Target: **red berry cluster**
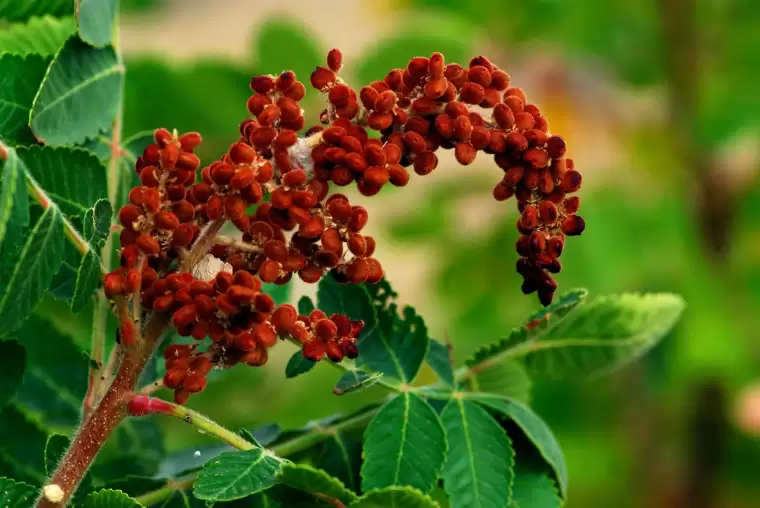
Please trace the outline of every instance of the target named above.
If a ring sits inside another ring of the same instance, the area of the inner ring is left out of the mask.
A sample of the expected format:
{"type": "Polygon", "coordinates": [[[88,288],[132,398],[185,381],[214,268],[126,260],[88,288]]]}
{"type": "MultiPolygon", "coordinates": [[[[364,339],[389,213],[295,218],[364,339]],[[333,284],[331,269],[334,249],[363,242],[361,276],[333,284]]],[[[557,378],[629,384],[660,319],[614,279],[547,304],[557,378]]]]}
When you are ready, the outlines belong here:
{"type": "Polygon", "coordinates": [[[536,292],[544,305],[550,304],[557,285],[550,274],[559,272],[561,266],[558,260],[563,248],[565,235],[580,235],[586,224],[577,214],[580,198],[567,196],[581,187],[581,176],[570,159],[565,159],[566,145],[562,137],[550,134],[548,123],[535,105],[529,104],[523,91],[510,86],[510,76],[483,57],[472,58],[467,69],[457,64],[446,64],[441,53],[412,59],[405,69],[393,69],[384,78],[362,88],[358,94],[339,78],[340,59],[333,50],[328,56],[328,67],[317,67],[311,76],[311,86],[327,94],[328,106],[320,118],[327,127],[321,131],[321,142],[312,149],[315,179],[341,186],[356,181],[359,191],[366,196],[376,195],[387,182],[402,187],[410,180],[406,167],[412,166],[418,175],[430,174],[439,164],[436,152],[439,148],[454,149],[455,158],[462,165],[471,165],[480,151],[491,155],[505,174],[492,193],[499,202],[516,195],[521,216],[517,227],[522,236],[516,245],[519,254],[518,271],[524,278],[523,290],[526,294],[536,292]],[[370,138],[365,127],[379,131],[381,138],[370,138]]]}
{"type": "Polygon", "coordinates": [[[135,165],[141,184],[130,191],[129,202],[119,212],[121,248],[120,267],[104,277],[104,291],[119,307],[121,341],[127,345],[139,339],[143,314],[166,314],[179,334],[198,341],[190,345],[171,345],[166,351],[167,372],[164,382],[180,403],[205,387],[207,373],[214,367],[228,367],[238,363],[259,366],[267,362],[269,348],[285,337],[300,343],[306,359],[339,361],[358,356],[356,341],[364,323],[317,310],[304,317],[288,304],[276,308],[273,299],[262,291],[262,282],[284,284],[295,275],[312,284],[329,273],[341,283],[376,283],[383,278],[383,268],[374,257],[375,238],[364,234],[369,213],[343,194],[330,193],[330,185],[345,186],[355,181],[362,196],[376,195],[386,183],[402,187],[409,182],[408,166],[421,176],[437,168],[437,149],[453,149],[458,163],[470,165],[479,152],[490,153],[505,175],[492,192],[498,201],[516,196],[520,212],[517,271],[524,276],[523,291],[537,292],[542,303],[549,305],[557,285],[549,273],[557,273],[565,236],[581,234],[585,223],[576,213],[580,200],[566,195],[580,189],[581,177],[565,154],[565,140],[548,132],[548,124],[519,88],[510,88],[510,77],[483,57],[475,57],[467,67],[445,63],[441,54],[411,59],[406,69],[394,69],[357,93],[339,77],[343,57],[337,49],[328,53],[327,67],[317,67],[309,79],[313,87],[326,95],[328,105],[320,117],[322,125],[308,129],[306,138],[298,138],[305,122],[299,102],[307,90],[291,71],[253,78],[247,108],[252,117],[239,124],[240,137],[220,159],[203,168],[193,151],[202,140],[198,133],[179,135],[160,128],[135,165]],[[242,233],[240,240],[215,236],[225,221],[231,221],[242,233]]]}

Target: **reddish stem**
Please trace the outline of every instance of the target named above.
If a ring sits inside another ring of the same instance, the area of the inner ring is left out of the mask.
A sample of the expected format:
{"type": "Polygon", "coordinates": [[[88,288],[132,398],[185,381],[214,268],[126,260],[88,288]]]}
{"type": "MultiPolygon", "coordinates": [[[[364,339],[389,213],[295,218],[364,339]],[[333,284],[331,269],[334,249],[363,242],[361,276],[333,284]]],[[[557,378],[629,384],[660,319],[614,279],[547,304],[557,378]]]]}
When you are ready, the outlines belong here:
{"type": "Polygon", "coordinates": [[[56,485],[64,495],[61,499],[50,500],[43,495],[36,504],[36,508],[58,508],[65,505],[76,490],[79,483],[109,436],[127,416],[127,406],[135,386],[147,360],[152,353],[155,345],[169,323],[164,315],[156,315],[147,325],[145,331],[145,340],[125,349],[125,355],[112,384],[100,403],[81,426],[70,447],[46,486],[56,485]]]}

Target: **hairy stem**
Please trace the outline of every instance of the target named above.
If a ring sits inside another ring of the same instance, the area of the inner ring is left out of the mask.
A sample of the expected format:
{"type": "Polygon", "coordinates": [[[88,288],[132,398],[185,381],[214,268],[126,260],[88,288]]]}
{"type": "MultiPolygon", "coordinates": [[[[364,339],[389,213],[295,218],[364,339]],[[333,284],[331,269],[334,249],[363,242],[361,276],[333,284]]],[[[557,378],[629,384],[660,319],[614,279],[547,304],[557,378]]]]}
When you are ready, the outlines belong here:
{"type": "MultiPolygon", "coordinates": [[[[36,504],[36,508],[50,508],[64,506],[74,493],[79,483],[108,437],[127,416],[126,404],[143,369],[155,346],[166,329],[168,322],[167,316],[156,314],[147,325],[143,339],[125,350],[124,358],[109,390],[79,430],[55,472],[47,483],[46,487],[57,486],[55,490],[64,494],[61,499],[50,500],[43,494],[36,504]]],[[[43,492],[53,490],[47,487],[43,492]]]]}
{"type": "Polygon", "coordinates": [[[132,395],[128,404],[128,412],[130,416],[143,416],[161,414],[172,416],[198,428],[209,434],[214,436],[240,450],[248,450],[253,449],[254,445],[239,435],[223,427],[209,418],[186,407],[162,400],[144,395],[132,395]]]}
{"type": "MultiPolygon", "coordinates": [[[[368,423],[378,410],[379,406],[373,406],[345,420],[330,426],[314,428],[307,432],[273,446],[270,450],[280,457],[288,457],[310,448],[324,441],[340,432],[363,427],[368,423]]],[[[169,498],[178,490],[187,490],[191,488],[198,475],[194,474],[177,482],[169,481],[166,486],[160,488],[137,497],[137,501],[144,506],[148,506],[169,498]]]]}
{"type": "Polygon", "coordinates": [[[180,272],[189,272],[206,255],[208,250],[213,244],[224,223],[222,220],[216,220],[205,225],[199,236],[194,243],[190,252],[186,258],[182,262],[180,268],[180,272]]]}

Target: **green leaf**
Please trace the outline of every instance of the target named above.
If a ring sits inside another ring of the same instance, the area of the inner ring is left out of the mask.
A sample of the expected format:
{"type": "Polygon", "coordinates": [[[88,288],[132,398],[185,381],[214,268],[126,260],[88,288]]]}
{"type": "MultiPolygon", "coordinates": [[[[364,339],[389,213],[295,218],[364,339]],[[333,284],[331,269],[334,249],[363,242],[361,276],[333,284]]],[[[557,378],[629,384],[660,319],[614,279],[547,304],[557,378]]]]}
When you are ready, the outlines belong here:
{"type": "Polygon", "coordinates": [[[71,305],[72,312],[76,314],[85,308],[91,300],[101,283],[102,275],[102,266],[99,254],[109,233],[111,218],[114,213],[108,200],[99,200],[92,209],[86,212],[84,222],[85,236],[90,246],[90,250],[83,256],[77,272],[74,292],[72,296],[71,305]]]}
{"type": "Polygon", "coordinates": [[[194,485],[194,495],[199,498],[210,501],[229,501],[242,498],[265,490],[275,484],[275,476],[284,461],[265,450],[256,448],[248,451],[223,453],[205,464],[194,485]]]}
{"type": "Polygon", "coordinates": [[[560,508],[563,503],[562,499],[557,491],[553,480],[544,472],[528,468],[518,459],[515,472],[512,501],[508,508],[560,508]]]}
{"type": "Polygon", "coordinates": [[[26,366],[26,350],[15,340],[0,341],[0,376],[2,380],[0,383],[0,408],[6,405],[12,398],[21,384],[26,366]]]}
{"type": "Polygon", "coordinates": [[[154,419],[128,419],[116,429],[116,438],[119,451],[119,463],[130,466],[129,472],[143,474],[155,474],[159,466],[164,459],[166,454],[162,429],[154,419]]]}
{"type": "Polygon", "coordinates": [[[31,232],[12,271],[8,274],[4,273],[0,285],[0,321],[3,325],[0,335],[6,335],[19,328],[32,313],[45,294],[62,261],[64,237],[62,217],[55,207],[51,206],[44,212],[31,232]]]}
{"type": "Polygon", "coordinates": [[[433,339],[430,339],[429,346],[426,358],[427,362],[443,383],[452,388],[455,386],[455,380],[450,352],[447,346],[433,339]]]}
{"type": "Polygon", "coordinates": [[[358,343],[360,354],[356,365],[364,366],[400,380],[407,383],[413,382],[426,356],[429,340],[425,323],[421,316],[417,315],[414,309],[408,306],[404,308],[402,317],[398,316],[396,303],[392,303],[387,310],[378,312],[378,322],[379,326],[369,331],[358,343]]]}
{"type": "Polygon", "coordinates": [[[309,371],[316,366],[317,363],[304,357],[300,349],[292,355],[287,364],[285,372],[286,374],[286,378],[293,378],[309,371]]]}
{"type": "Polygon", "coordinates": [[[39,415],[41,420],[47,424],[74,427],[81,418],[81,406],[87,387],[88,359],[75,344],[72,338],[60,332],[48,321],[38,316],[34,316],[16,333],[27,351],[27,368],[16,398],[17,403],[26,409],[39,415]]]}
{"type": "Polygon", "coordinates": [[[383,374],[378,372],[374,373],[370,373],[360,370],[352,370],[347,372],[339,379],[332,392],[336,395],[342,395],[353,392],[362,390],[371,386],[377,382],[383,374]]]}
{"type": "Polygon", "coordinates": [[[308,33],[308,27],[291,19],[269,19],[257,28],[256,35],[254,57],[257,69],[262,73],[279,74],[287,69],[293,70],[301,81],[308,84],[310,74],[316,66],[325,64],[325,56],[316,47],[316,38],[308,33]]]}
{"type": "Polygon", "coordinates": [[[82,40],[94,46],[101,47],[111,42],[112,33],[115,17],[118,10],[118,0],[78,0],[78,6],[76,14],[79,34],[82,40]]]}
{"type": "Polygon", "coordinates": [[[8,0],[0,0],[0,19],[4,18],[10,21],[21,21],[33,16],[49,15],[58,17],[74,13],[74,3],[70,0],[42,0],[28,1],[8,0]]]}
{"type": "Polygon", "coordinates": [[[650,294],[624,294],[599,298],[587,303],[538,341],[522,346],[520,352],[525,355],[525,364],[530,374],[539,374],[555,379],[586,375],[599,375],[608,373],[638,358],[654,346],[674,327],[685,307],[685,302],[679,296],[668,293],[650,294]]]}
{"type": "Polygon", "coordinates": [[[349,434],[339,432],[330,436],[324,443],[315,464],[318,467],[324,470],[329,474],[341,480],[351,491],[359,491],[360,470],[360,466],[362,458],[362,446],[361,437],[357,435],[356,439],[352,439],[349,434]]]}
{"type": "MultiPolygon", "coordinates": [[[[10,257],[14,254],[18,244],[22,243],[24,230],[28,225],[30,220],[28,198],[26,188],[23,164],[18,157],[15,150],[9,149],[7,160],[2,163],[2,172],[0,178],[0,255],[0,261],[10,261],[10,257]]],[[[0,283],[2,283],[2,274],[4,270],[0,270],[0,283]]]]}
{"type": "Polygon", "coordinates": [[[484,368],[501,360],[507,352],[519,345],[534,341],[547,333],[562,322],[587,296],[587,289],[575,289],[562,295],[553,303],[530,316],[525,324],[513,330],[509,336],[496,343],[483,346],[477,349],[473,355],[465,361],[466,365],[472,367],[479,365],[484,368]]]}
{"type": "Polygon", "coordinates": [[[298,313],[302,315],[309,315],[315,308],[314,304],[309,297],[304,295],[299,299],[297,307],[298,313]]]}
{"type": "Polygon", "coordinates": [[[532,383],[525,368],[519,361],[502,361],[490,366],[483,370],[477,370],[470,378],[466,385],[469,391],[491,393],[506,396],[524,403],[529,403],[531,396],[532,383]]]}
{"type": "MultiPolygon", "coordinates": [[[[22,23],[13,23],[4,29],[0,31],[0,43],[3,53],[26,55],[33,53],[41,56],[52,57],[58,52],[65,42],[75,31],[75,20],[71,17],[57,18],[47,15],[40,17],[33,17],[22,23]]],[[[37,85],[32,92],[32,98],[36,91],[37,85]]],[[[28,115],[25,120],[28,120],[28,115]]]]}
{"type": "Polygon", "coordinates": [[[38,494],[38,490],[31,485],[22,482],[18,482],[4,477],[0,477],[0,505],[4,508],[29,508],[33,506],[38,494]]]}
{"type": "Polygon", "coordinates": [[[276,477],[280,481],[296,489],[311,493],[320,499],[327,500],[337,500],[344,504],[350,503],[356,499],[356,495],[345,487],[340,480],[332,477],[324,471],[306,465],[284,464],[276,477]]]}
{"type": "Polygon", "coordinates": [[[138,508],[142,506],[133,498],[121,491],[110,489],[104,489],[90,494],[86,496],[82,504],[82,508],[138,508]]]}
{"type": "Polygon", "coordinates": [[[30,54],[25,56],[10,54],[1,54],[0,59],[0,137],[13,144],[22,144],[34,142],[34,137],[28,127],[29,114],[36,94],[48,68],[49,60],[39,55],[30,54]]]}
{"type": "Polygon", "coordinates": [[[376,490],[369,492],[350,505],[349,508],[440,508],[439,504],[423,493],[416,489],[407,487],[395,486],[380,490],[376,490]]]}
{"type": "Polygon", "coordinates": [[[507,434],[489,413],[471,401],[459,398],[452,398],[447,404],[441,415],[450,445],[443,472],[444,488],[449,497],[452,508],[478,507],[483,508],[504,507],[506,502],[511,496],[511,487],[514,475],[514,452],[507,434]]]}
{"type": "Polygon", "coordinates": [[[83,149],[72,147],[52,147],[34,146],[27,148],[21,148],[16,151],[30,174],[52,199],[65,215],[81,216],[99,200],[107,197],[106,171],[103,165],[94,155],[83,149]]]}
{"type": "Polygon", "coordinates": [[[0,413],[0,466],[0,476],[11,476],[35,485],[42,485],[46,478],[44,460],[44,451],[47,439],[47,433],[42,429],[17,407],[11,404],[4,407],[0,413]],[[4,462],[7,466],[3,467],[4,462]]]}
{"type": "Polygon", "coordinates": [[[352,319],[364,321],[365,325],[360,337],[365,337],[377,326],[377,316],[367,291],[362,285],[342,284],[330,277],[323,277],[319,282],[317,294],[317,307],[328,315],[335,313],[343,314],[352,319]]]}
{"type": "Polygon", "coordinates": [[[374,489],[397,485],[408,485],[427,493],[434,487],[443,467],[448,446],[442,423],[438,416],[428,403],[413,393],[403,392],[394,397],[379,410],[373,418],[365,431],[364,462],[361,469],[362,491],[367,492],[374,489]]]}
{"type": "Polygon", "coordinates": [[[471,395],[471,399],[502,416],[514,422],[532,443],[543,458],[552,468],[558,482],[563,498],[567,495],[568,474],[563,454],[555,437],[545,422],[528,407],[518,402],[503,397],[493,396],[486,394],[471,395]]]}
{"type": "Polygon", "coordinates": [[[262,285],[262,291],[270,295],[274,300],[277,305],[283,304],[289,301],[292,288],[292,283],[289,282],[285,284],[266,283],[262,285]]]}
{"type": "Polygon", "coordinates": [[[70,38],[56,56],[35,99],[30,116],[30,125],[36,137],[45,144],[56,145],[76,144],[94,136],[110,126],[117,111],[123,79],[124,68],[112,46],[100,49],[92,47],[77,38],[70,38]]]}
{"type": "Polygon", "coordinates": [[[46,475],[51,476],[55,471],[55,469],[59,461],[64,455],[70,444],[70,440],[67,436],[60,434],[53,434],[48,437],[45,449],[45,465],[46,475]]]}

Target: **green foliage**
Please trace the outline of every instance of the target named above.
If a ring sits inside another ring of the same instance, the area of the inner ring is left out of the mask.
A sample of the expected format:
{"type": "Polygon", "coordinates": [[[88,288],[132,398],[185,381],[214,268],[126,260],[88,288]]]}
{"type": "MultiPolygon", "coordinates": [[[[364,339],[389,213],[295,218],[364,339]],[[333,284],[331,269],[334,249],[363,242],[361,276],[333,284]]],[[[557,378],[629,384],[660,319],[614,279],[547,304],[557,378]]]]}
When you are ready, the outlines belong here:
{"type": "Polygon", "coordinates": [[[555,487],[553,480],[543,472],[532,469],[525,466],[518,460],[515,469],[515,474],[512,492],[512,501],[508,508],[560,508],[563,502],[555,487]]]}
{"type": "Polygon", "coordinates": [[[26,365],[26,350],[17,342],[13,340],[0,341],[0,376],[2,376],[2,383],[0,383],[0,409],[9,402],[16,392],[21,383],[26,365]]]}
{"type": "Polygon", "coordinates": [[[443,473],[444,487],[449,497],[452,508],[463,508],[473,506],[486,508],[503,507],[506,500],[511,499],[511,488],[513,480],[514,452],[507,434],[487,412],[471,401],[459,398],[452,398],[445,407],[441,415],[449,441],[449,448],[443,473]]]}
{"type": "Polygon", "coordinates": [[[515,360],[505,360],[492,365],[485,366],[472,373],[471,377],[465,385],[470,391],[490,393],[506,396],[525,403],[529,403],[531,398],[532,382],[530,377],[522,362],[515,360]]]}
{"type": "Polygon", "coordinates": [[[416,489],[408,487],[388,487],[388,488],[370,491],[355,502],[350,505],[350,508],[439,508],[439,505],[423,493],[416,489]]]}
{"type": "Polygon", "coordinates": [[[16,406],[11,404],[4,407],[0,413],[0,471],[0,475],[14,478],[40,487],[46,479],[44,457],[44,452],[47,440],[47,432],[16,406]]]}
{"type": "Polygon", "coordinates": [[[316,465],[344,483],[350,490],[358,492],[360,484],[360,467],[362,459],[362,444],[361,437],[350,433],[336,433],[328,438],[323,444],[319,455],[316,459],[316,465]]]}
{"type": "Polygon", "coordinates": [[[74,3],[68,0],[39,0],[27,2],[18,2],[14,0],[2,0],[0,3],[0,19],[6,19],[10,21],[22,21],[34,16],[48,15],[57,16],[63,16],[73,14],[74,10],[74,3]]]}
{"type": "Polygon", "coordinates": [[[404,485],[413,487],[427,493],[433,488],[440,474],[448,446],[443,426],[438,416],[429,404],[415,394],[406,392],[398,395],[392,399],[379,410],[368,426],[365,433],[364,460],[361,470],[362,481],[361,485],[364,492],[391,486],[404,485]]]}
{"type": "MultiPolygon", "coordinates": [[[[56,18],[46,15],[41,17],[33,17],[22,23],[13,23],[0,31],[0,46],[4,53],[22,55],[36,54],[45,57],[52,57],[58,52],[65,42],[75,31],[75,22],[73,17],[56,18]]],[[[34,91],[41,80],[41,75],[39,82],[28,89],[34,91]]]]}
{"type": "Polygon", "coordinates": [[[426,361],[443,382],[452,389],[455,385],[455,381],[451,353],[448,347],[433,339],[429,339],[429,347],[427,352],[426,361]]]}
{"type": "Polygon", "coordinates": [[[111,489],[105,489],[93,493],[87,496],[82,503],[83,508],[139,508],[141,505],[135,499],[130,497],[123,492],[111,489]]]}
{"type": "Polygon", "coordinates": [[[56,55],[35,98],[30,115],[30,124],[33,132],[37,139],[49,145],[71,145],[83,142],[110,127],[119,106],[124,69],[114,49],[110,46],[100,49],[90,46],[76,38],[70,38],[56,55]]]}
{"type": "Polygon", "coordinates": [[[85,150],[77,148],[32,146],[28,148],[21,148],[17,150],[18,155],[23,161],[29,173],[53,200],[63,213],[70,216],[81,216],[100,199],[107,196],[105,169],[96,157],[85,150]]]}
{"type": "Polygon", "coordinates": [[[319,469],[304,465],[284,464],[277,475],[277,479],[290,487],[310,493],[319,499],[334,502],[336,500],[344,504],[348,504],[356,499],[356,495],[345,487],[338,479],[334,478],[324,471],[319,469]]]}
{"type": "MultiPolygon", "coordinates": [[[[30,219],[28,205],[28,198],[26,193],[24,176],[25,168],[14,150],[9,150],[7,160],[3,162],[0,192],[0,237],[0,260],[4,265],[10,261],[9,256],[14,253],[15,248],[22,240],[22,233],[29,223],[30,219]]],[[[9,268],[0,265],[0,275],[9,268]]]]}
{"type": "Polygon", "coordinates": [[[543,458],[553,469],[556,478],[559,484],[561,493],[565,496],[567,491],[568,476],[564,458],[556,438],[546,424],[534,413],[527,407],[513,400],[484,394],[472,396],[474,400],[504,417],[515,423],[532,443],[543,458]]]}
{"type": "Polygon", "coordinates": [[[360,370],[352,370],[345,373],[338,381],[333,389],[333,393],[336,395],[341,395],[362,390],[371,386],[377,382],[383,374],[381,373],[370,373],[360,370]]]}
{"type": "Polygon", "coordinates": [[[82,40],[96,47],[101,47],[111,42],[112,32],[112,28],[118,9],[118,0],[79,0],[76,16],[78,28],[78,32],[82,40]]]}
{"type": "Polygon", "coordinates": [[[658,294],[626,294],[599,298],[581,307],[567,319],[534,343],[525,348],[525,363],[529,372],[555,378],[606,373],[639,357],[659,342],[674,326],[686,306],[684,301],[676,295],[662,293],[658,294]]]}
{"type": "Polygon", "coordinates": [[[0,277],[0,319],[4,324],[0,335],[6,336],[20,327],[30,316],[45,294],[60,265],[63,253],[64,239],[62,233],[63,226],[62,217],[57,208],[49,207],[41,216],[31,231],[25,244],[9,273],[4,270],[0,277]]]}
{"type": "Polygon", "coordinates": [[[194,485],[194,495],[200,499],[211,501],[230,501],[243,498],[267,489],[276,483],[275,477],[283,462],[282,460],[263,449],[257,448],[248,451],[238,452],[226,452],[206,463],[194,485]]]}
{"type": "Polygon", "coordinates": [[[21,54],[3,53],[0,57],[0,135],[7,143],[18,144],[33,142],[34,138],[28,126],[30,112],[39,86],[43,79],[50,63],[48,58],[35,54],[21,54]]]}
{"type": "Polygon", "coordinates": [[[22,482],[18,482],[4,477],[0,477],[0,506],[7,508],[26,508],[32,505],[37,495],[37,489],[32,486],[22,482]]]}
{"type": "Polygon", "coordinates": [[[293,378],[301,374],[308,372],[316,366],[316,362],[310,360],[304,357],[300,349],[291,356],[286,366],[285,372],[286,378],[293,378]]]}

